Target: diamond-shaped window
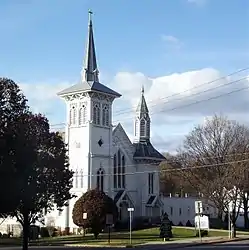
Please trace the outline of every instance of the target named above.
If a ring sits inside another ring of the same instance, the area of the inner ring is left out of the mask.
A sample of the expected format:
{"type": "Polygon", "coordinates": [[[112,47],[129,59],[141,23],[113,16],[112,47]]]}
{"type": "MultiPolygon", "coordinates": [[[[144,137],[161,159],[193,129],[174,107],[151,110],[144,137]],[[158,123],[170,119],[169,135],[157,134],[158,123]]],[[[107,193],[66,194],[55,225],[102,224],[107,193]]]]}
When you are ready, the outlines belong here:
{"type": "Polygon", "coordinates": [[[103,144],[104,143],[102,139],[101,138],[98,142],[98,145],[101,147],[103,144]]]}

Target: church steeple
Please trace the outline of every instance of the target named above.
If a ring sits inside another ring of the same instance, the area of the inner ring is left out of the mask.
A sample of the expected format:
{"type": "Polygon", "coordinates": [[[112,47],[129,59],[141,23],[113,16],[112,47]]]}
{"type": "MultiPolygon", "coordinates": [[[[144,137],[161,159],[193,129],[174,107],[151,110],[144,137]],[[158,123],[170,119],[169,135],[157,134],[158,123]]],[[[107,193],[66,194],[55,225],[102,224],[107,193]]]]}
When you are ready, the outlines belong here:
{"type": "Polygon", "coordinates": [[[86,49],[85,62],[85,66],[82,71],[82,81],[89,82],[99,82],[99,80],[98,73],[99,75],[97,64],[95,48],[93,32],[92,15],[93,14],[91,10],[89,10],[89,18],[88,31],[88,35],[86,49]]]}
{"type": "Polygon", "coordinates": [[[64,97],[65,97],[73,93],[86,92],[96,92],[106,94],[112,97],[113,98],[117,98],[121,96],[120,94],[104,85],[99,82],[99,73],[97,63],[95,48],[93,30],[92,17],[92,13],[93,12],[89,11],[88,32],[87,42],[86,45],[85,60],[84,65],[81,71],[81,73],[80,82],[58,93],[59,96],[64,97]]]}
{"type": "Polygon", "coordinates": [[[136,110],[135,125],[135,142],[149,141],[150,139],[150,121],[149,112],[144,95],[144,86],[142,86],[140,101],[139,102],[136,110]]]}

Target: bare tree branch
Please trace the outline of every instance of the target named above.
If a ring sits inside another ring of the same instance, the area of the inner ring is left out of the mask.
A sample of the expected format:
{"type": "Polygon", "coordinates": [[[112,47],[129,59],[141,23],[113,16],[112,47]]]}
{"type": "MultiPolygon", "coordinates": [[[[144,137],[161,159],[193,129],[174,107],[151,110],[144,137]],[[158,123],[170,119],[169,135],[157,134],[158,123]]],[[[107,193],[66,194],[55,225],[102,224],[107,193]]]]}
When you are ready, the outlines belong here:
{"type": "Polygon", "coordinates": [[[249,129],[235,121],[229,120],[225,117],[216,115],[210,119],[207,119],[203,125],[200,125],[194,128],[192,132],[186,137],[182,147],[179,151],[179,159],[181,163],[187,170],[181,171],[183,178],[207,199],[214,203],[218,210],[219,218],[228,211],[228,206],[232,204],[233,210],[233,223],[236,221],[241,203],[241,197],[246,187],[249,188],[248,179],[248,166],[247,162],[236,162],[239,161],[249,159],[249,129]],[[197,166],[210,165],[215,165],[209,168],[192,168],[197,166]]]}

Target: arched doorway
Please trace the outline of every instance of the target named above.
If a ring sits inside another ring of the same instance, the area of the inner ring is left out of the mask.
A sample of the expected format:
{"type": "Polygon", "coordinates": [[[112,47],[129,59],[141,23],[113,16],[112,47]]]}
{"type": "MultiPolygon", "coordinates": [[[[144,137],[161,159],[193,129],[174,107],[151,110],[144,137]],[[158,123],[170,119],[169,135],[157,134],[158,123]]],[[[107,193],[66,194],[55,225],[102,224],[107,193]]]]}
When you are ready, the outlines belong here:
{"type": "Polygon", "coordinates": [[[129,206],[127,202],[126,201],[122,201],[119,206],[119,220],[122,221],[127,221],[129,218],[129,214],[128,210],[129,206]]]}

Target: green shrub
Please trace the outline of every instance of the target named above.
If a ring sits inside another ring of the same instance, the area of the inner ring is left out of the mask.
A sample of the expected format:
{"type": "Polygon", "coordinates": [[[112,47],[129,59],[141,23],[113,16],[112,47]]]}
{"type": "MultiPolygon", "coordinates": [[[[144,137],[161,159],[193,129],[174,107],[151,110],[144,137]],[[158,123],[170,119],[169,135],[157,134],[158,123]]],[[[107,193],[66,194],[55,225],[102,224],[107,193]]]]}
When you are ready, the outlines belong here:
{"type": "Polygon", "coordinates": [[[180,221],[178,224],[178,226],[183,226],[182,222],[180,221]]]}
{"type": "Polygon", "coordinates": [[[227,225],[226,224],[222,219],[216,218],[209,218],[210,228],[219,229],[227,229],[227,225]]]}
{"type": "MultiPolygon", "coordinates": [[[[206,230],[202,230],[200,231],[201,233],[201,237],[209,236],[208,235],[208,231],[206,230]]],[[[199,230],[197,230],[196,233],[196,237],[199,237],[199,230]]]]}
{"type": "Polygon", "coordinates": [[[186,227],[192,227],[193,226],[189,220],[186,222],[186,227]]]}
{"type": "Polygon", "coordinates": [[[43,238],[50,237],[49,232],[47,228],[48,227],[41,227],[40,230],[40,236],[43,238]]]}

